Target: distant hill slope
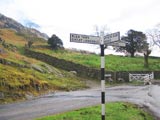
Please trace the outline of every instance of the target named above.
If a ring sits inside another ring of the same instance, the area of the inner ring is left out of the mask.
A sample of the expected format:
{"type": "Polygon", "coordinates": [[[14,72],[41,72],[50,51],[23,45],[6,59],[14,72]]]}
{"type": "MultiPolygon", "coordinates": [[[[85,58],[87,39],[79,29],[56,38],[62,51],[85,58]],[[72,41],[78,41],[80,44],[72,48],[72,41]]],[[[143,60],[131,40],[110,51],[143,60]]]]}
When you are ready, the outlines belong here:
{"type": "Polygon", "coordinates": [[[42,38],[46,40],[48,39],[48,35],[44,33],[42,33],[35,29],[26,27],[16,21],[11,18],[7,17],[4,15],[0,13],[0,27],[1,29],[6,28],[12,29],[22,34],[28,34],[33,37],[37,37],[42,38]]]}

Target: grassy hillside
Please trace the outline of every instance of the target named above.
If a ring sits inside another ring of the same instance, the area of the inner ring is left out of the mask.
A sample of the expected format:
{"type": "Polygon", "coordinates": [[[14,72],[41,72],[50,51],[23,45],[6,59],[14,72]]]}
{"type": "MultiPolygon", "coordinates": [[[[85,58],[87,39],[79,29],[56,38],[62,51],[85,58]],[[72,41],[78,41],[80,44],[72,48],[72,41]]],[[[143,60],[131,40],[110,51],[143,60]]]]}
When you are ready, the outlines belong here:
{"type": "MultiPolygon", "coordinates": [[[[28,40],[26,36],[20,35],[16,35],[18,34],[14,31],[6,29],[0,29],[0,37],[3,41],[4,42],[0,41],[0,94],[0,103],[6,103],[14,101],[28,99],[50,91],[64,90],[66,91],[80,89],[85,88],[87,87],[83,78],[78,78],[75,74],[61,70],[58,69],[43,62],[30,58],[27,57],[23,55],[24,47],[28,40]]],[[[39,47],[43,45],[46,45],[46,41],[35,37],[34,46],[39,47]]]]}
{"type": "Polygon", "coordinates": [[[13,101],[27,99],[27,95],[34,96],[36,96],[44,93],[48,91],[52,91],[53,92],[59,90],[64,90],[66,91],[80,89],[85,88],[86,86],[83,80],[73,75],[73,74],[50,67],[50,71],[47,73],[42,73],[33,69],[27,68],[13,67],[9,65],[6,65],[0,64],[0,74],[1,72],[0,79],[0,91],[1,95],[3,92],[3,96],[1,96],[0,103],[11,102],[13,101]]]}
{"type": "Polygon", "coordinates": [[[25,34],[19,33],[13,30],[9,29],[0,29],[0,37],[8,43],[10,43],[17,46],[17,47],[21,47],[23,46],[24,48],[25,43],[26,45],[28,41],[31,40],[35,43],[33,44],[37,46],[40,45],[45,45],[46,41],[44,39],[30,36],[27,34],[25,34]]]}
{"type": "MultiPolygon", "coordinates": [[[[108,55],[104,57],[106,58],[105,59],[106,65],[105,63],[106,70],[111,71],[138,71],[155,70],[160,70],[160,59],[157,59],[149,58],[149,68],[144,68],[144,58],[142,57],[137,57],[133,58],[129,57],[116,56],[112,55],[108,55]]],[[[57,50],[57,51],[46,48],[37,48],[33,50],[35,50],[47,54],[48,54],[52,56],[58,57],[58,58],[67,60],[82,64],[91,67],[100,68],[100,56],[95,54],[86,54],[79,52],[70,51],[66,50],[57,50]]]]}

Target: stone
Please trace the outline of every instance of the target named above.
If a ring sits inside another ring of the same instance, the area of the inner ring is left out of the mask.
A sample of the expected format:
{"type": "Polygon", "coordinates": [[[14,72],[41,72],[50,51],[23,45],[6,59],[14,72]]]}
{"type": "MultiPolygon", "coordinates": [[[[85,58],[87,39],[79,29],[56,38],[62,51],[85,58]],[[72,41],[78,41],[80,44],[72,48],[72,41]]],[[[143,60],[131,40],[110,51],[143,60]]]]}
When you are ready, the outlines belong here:
{"type": "Polygon", "coordinates": [[[34,97],[31,93],[27,93],[26,95],[25,93],[25,98],[28,100],[30,100],[34,98],[34,97]]]}
{"type": "Polygon", "coordinates": [[[75,71],[70,71],[71,74],[76,75],[77,75],[77,72],[75,71]]]}
{"type": "Polygon", "coordinates": [[[152,83],[151,84],[151,79],[147,78],[149,77],[144,77],[144,85],[151,85],[152,83]]]}
{"type": "Polygon", "coordinates": [[[4,54],[5,52],[5,50],[1,48],[0,49],[0,54],[4,54]]]}
{"type": "Polygon", "coordinates": [[[43,73],[45,72],[41,67],[35,64],[32,64],[31,67],[32,68],[37,71],[43,73]]]}
{"type": "Polygon", "coordinates": [[[117,82],[124,82],[124,80],[125,79],[121,78],[116,79],[119,81],[117,82]]]}
{"type": "Polygon", "coordinates": [[[114,82],[113,81],[113,80],[110,76],[108,79],[109,84],[110,83],[114,82]]]}
{"type": "Polygon", "coordinates": [[[4,93],[2,92],[0,92],[0,99],[3,99],[4,97],[4,93]]]}

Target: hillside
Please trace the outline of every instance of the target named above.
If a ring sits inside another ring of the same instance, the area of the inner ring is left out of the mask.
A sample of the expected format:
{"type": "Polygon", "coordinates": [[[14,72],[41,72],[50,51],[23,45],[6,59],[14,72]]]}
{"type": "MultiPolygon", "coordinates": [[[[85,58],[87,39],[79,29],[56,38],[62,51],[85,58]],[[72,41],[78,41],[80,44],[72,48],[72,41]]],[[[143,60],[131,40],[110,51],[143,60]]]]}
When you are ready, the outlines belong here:
{"type": "Polygon", "coordinates": [[[45,39],[48,39],[48,36],[44,33],[42,33],[35,29],[26,27],[16,21],[11,18],[7,17],[0,13],[0,27],[1,29],[8,28],[13,30],[19,33],[20,34],[28,36],[37,37],[45,39]]]}
{"type": "MultiPolygon", "coordinates": [[[[19,33],[11,29],[0,29],[0,83],[0,103],[6,103],[21,100],[30,99],[36,96],[47,93],[48,92],[54,92],[58,90],[63,90],[67,91],[71,90],[82,89],[87,87],[85,83],[84,79],[77,77],[76,74],[62,70],[56,68],[43,62],[24,56],[25,45],[29,42],[28,41],[25,36],[19,35],[19,33]]],[[[33,47],[41,47],[47,44],[45,40],[41,38],[38,38],[34,37],[34,42],[33,47]]]]}

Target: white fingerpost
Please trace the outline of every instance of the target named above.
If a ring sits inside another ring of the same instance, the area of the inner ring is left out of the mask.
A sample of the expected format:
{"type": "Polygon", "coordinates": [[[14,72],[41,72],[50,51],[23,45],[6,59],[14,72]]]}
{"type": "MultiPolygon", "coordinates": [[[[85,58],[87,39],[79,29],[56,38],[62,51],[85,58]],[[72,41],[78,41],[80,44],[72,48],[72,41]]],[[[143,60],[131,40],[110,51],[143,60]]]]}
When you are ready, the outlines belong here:
{"type": "Polygon", "coordinates": [[[105,63],[104,48],[104,36],[105,35],[101,34],[101,40],[99,41],[101,41],[100,45],[101,51],[101,108],[102,106],[101,110],[102,108],[101,115],[101,120],[105,120],[105,63]]]}

